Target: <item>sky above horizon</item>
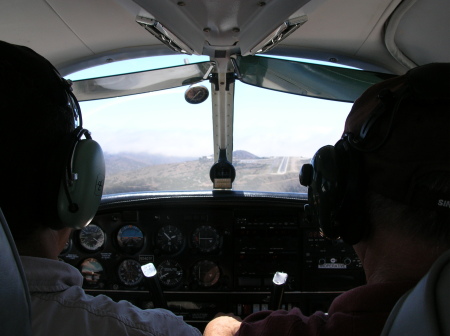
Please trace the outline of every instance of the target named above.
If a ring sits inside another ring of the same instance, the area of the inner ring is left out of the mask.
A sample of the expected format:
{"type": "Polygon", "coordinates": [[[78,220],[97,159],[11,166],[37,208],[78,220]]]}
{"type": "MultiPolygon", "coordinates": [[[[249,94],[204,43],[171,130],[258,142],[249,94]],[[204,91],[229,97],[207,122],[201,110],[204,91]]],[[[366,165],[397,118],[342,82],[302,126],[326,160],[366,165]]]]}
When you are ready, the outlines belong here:
{"type": "MultiPolygon", "coordinates": [[[[214,153],[212,129],[211,98],[200,104],[194,105],[188,104],[183,97],[187,86],[179,88],[131,96],[81,103],[84,123],[84,127],[90,130],[105,152],[111,153],[128,152],[142,152],[172,156],[189,156],[198,157],[214,153]]],[[[345,119],[352,104],[304,97],[258,88],[237,82],[235,93],[234,132],[234,150],[246,150],[258,156],[298,156],[311,157],[321,146],[335,143],[341,136],[345,119]]],[[[177,55],[134,60],[121,63],[113,63],[67,76],[72,80],[102,76],[184,64],[186,58],[192,63],[198,56],[177,55]]],[[[202,83],[211,90],[209,82],[202,83]]],[[[202,61],[208,58],[202,57],[202,61]]]]}

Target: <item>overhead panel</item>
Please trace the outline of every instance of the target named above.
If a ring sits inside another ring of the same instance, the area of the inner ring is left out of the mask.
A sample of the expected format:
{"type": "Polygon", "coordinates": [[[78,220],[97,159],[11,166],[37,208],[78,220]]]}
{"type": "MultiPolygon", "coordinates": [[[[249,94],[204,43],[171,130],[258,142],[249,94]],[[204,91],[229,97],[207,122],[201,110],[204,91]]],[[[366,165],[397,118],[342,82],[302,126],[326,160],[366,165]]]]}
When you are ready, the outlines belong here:
{"type": "Polygon", "coordinates": [[[0,38],[5,41],[16,44],[28,46],[51,61],[56,66],[69,58],[85,55],[90,51],[64,22],[48,3],[43,0],[29,1],[17,0],[17,1],[0,2],[0,13],[8,13],[8,15],[2,16],[0,38]]]}
{"type": "Polygon", "coordinates": [[[403,68],[393,59],[384,46],[382,36],[385,22],[401,0],[382,0],[376,1],[342,0],[338,1],[325,0],[323,1],[312,1],[304,6],[298,14],[306,15],[309,19],[304,24],[276,47],[274,52],[282,54],[283,50],[289,50],[289,54],[296,53],[298,57],[312,58],[358,66],[358,62],[363,69],[365,64],[379,65],[380,69],[401,71],[403,68]]]}
{"type": "Polygon", "coordinates": [[[181,41],[192,49],[194,54],[205,54],[214,57],[216,51],[225,50],[228,57],[231,53],[240,53],[245,54],[273,32],[295,12],[309,0],[250,1],[236,0],[200,0],[166,1],[134,0],[181,41]]]}
{"type": "Polygon", "coordinates": [[[49,4],[72,32],[95,54],[111,50],[142,45],[159,44],[159,42],[150,35],[146,34],[135,22],[135,15],[113,1],[102,0],[92,1],[47,0],[49,4]]]}
{"type": "Polygon", "coordinates": [[[402,17],[397,27],[394,37],[395,42],[398,48],[410,59],[416,64],[421,65],[433,62],[450,62],[450,55],[447,48],[450,44],[450,34],[449,30],[450,14],[450,1],[431,0],[425,1],[415,1],[408,10],[402,17]]]}

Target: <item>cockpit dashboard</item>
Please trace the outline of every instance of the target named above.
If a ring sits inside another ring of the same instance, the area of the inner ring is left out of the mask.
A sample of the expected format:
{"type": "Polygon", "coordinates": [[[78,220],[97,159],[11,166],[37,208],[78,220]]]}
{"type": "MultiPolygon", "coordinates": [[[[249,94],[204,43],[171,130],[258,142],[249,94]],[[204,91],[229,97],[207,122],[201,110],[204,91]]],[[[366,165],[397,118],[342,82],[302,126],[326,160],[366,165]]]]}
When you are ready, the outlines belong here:
{"type": "Polygon", "coordinates": [[[170,310],[184,317],[185,321],[201,328],[219,312],[232,312],[242,317],[256,311],[268,309],[273,289],[272,279],[276,271],[289,274],[281,307],[288,309],[294,306],[299,307],[307,314],[319,309],[326,311],[331,301],[342,292],[364,283],[364,273],[359,260],[351,247],[340,241],[330,241],[322,237],[304,216],[303,207],[307,200],[305,194],[227,191],[200,191],[196,192],[160,192],[111,195],[104,198],[97,214],[89,226],[73,232],[59,259],[79,269],[84,279],[83,288],[91,295],[105,294],[116,300],[126,299],[142,308],[154,308],[153,295],[149,291],[147,282],[141,270],[141,266],[151,262],[155,265],[159,281],[170,310]]]}

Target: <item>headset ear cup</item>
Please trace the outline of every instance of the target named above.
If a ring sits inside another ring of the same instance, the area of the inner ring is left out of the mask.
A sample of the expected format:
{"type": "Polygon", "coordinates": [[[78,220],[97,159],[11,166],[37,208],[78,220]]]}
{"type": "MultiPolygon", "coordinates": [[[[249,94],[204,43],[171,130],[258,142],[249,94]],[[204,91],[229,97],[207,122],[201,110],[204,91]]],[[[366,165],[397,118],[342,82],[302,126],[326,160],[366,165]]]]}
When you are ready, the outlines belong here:
{"type": "Polygon", "coordinates": [[[58,214],[62,227],[70,227],[76,229],[82,228],[90,223],[98,208],[102,195],[105,176],[105,166],[103,152],[99,144],[95,141],[91,139],[79,140],[75,147],[72,162],[72,172],[76,174],[77,178],[68,185],[64,177],[61,183],[58,197],[57,208],[58,214]]]}
{"type": "Polygon", "coordinates": [[[362,175],[362,164],[359,152],[353,149],[348,145],[347,140],[340,140],[335,146],[337,157],[337,166],[339,170],[340,182],[340,193],[337,205],[336,217],[335,219],[339,228],[340,237],[348,244],[353,245],[360,241],[366,233],[368,226],[364,216],[364,194],[366,189],[365,184],[365,180],[362,175]]]}
{"type": "Polygon", "coordinates": [[[311,162],[311,167],[302,168],[302,173],[306,176],[301,176],[302,182],[308,186],[308,196],[309,210],[312,222],[319,227],[324,236],[330,239],[342,238],[347,243],[352,245],[360,241],[366,231],[367,226],[363,218],[364,181],[361,177],[361,165],[359,155],[346,144],[345,140],[341,140],[334,146],[324,146],[317,151],[311,162]]]}
{"type": "Polygon", "coordinates": [[[311,207],[313,220],[325,236],[331,239],[335,239],[339,237],[339,229],[335,220],[336,212],[336,206],[339,197],[338,170],[336,162],[336,153],[333,146],[324,146],[317,151],[311,162],[313,169],[313,176],[310,184],[308,190],[309,203],[311,207]]]}

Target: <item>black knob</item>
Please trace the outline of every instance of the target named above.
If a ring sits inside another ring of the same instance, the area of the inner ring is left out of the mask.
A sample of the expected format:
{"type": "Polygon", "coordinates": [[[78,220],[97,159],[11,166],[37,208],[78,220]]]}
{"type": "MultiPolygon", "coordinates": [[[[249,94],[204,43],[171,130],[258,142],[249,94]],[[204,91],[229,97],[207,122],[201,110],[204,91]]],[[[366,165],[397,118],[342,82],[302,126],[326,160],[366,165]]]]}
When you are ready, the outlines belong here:
{"type": "Polygon", "coordinates": [[[314,170],[312,165],[310,164],[304,164],[301,168],[299,175],[299,180],[301,185],[306,186],[310,186],[311,184],[314,170]]]}

